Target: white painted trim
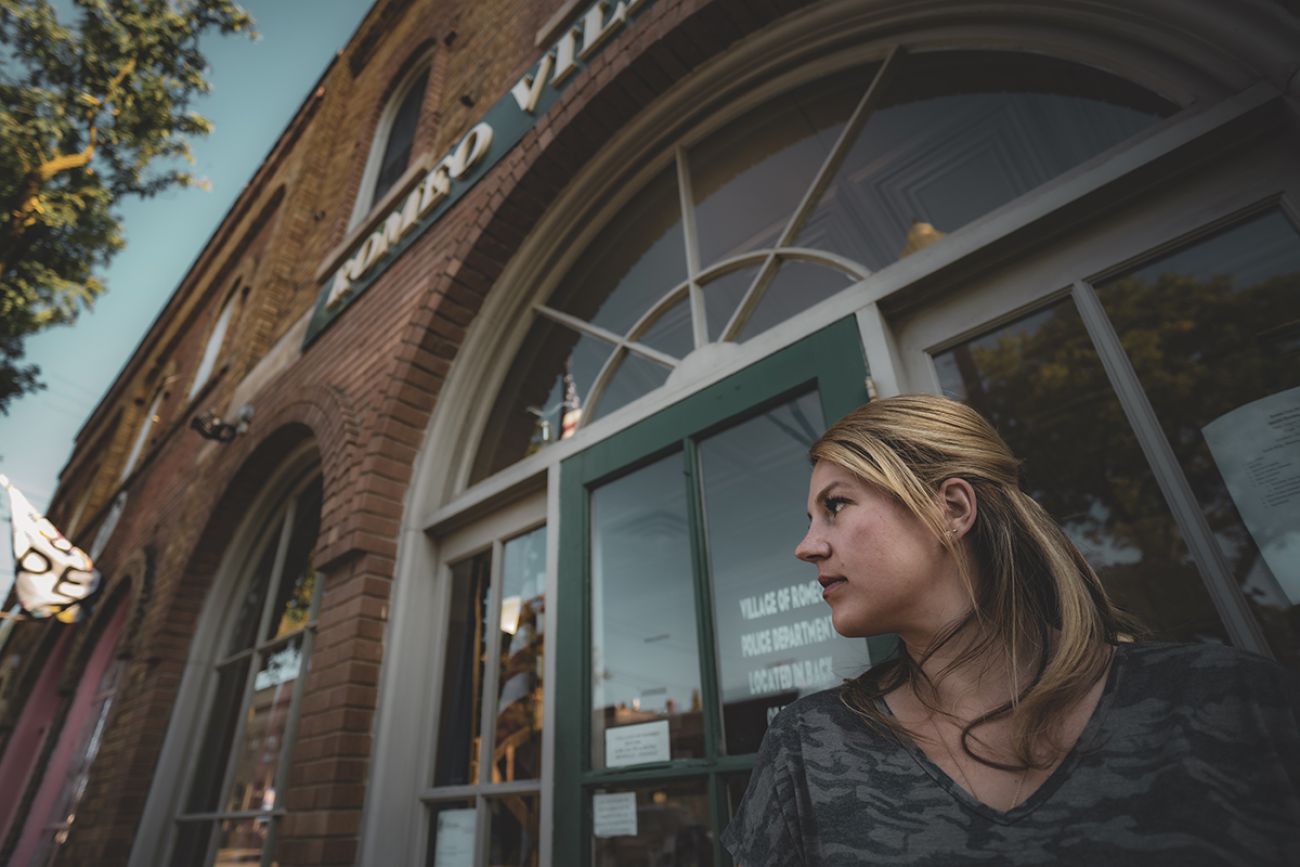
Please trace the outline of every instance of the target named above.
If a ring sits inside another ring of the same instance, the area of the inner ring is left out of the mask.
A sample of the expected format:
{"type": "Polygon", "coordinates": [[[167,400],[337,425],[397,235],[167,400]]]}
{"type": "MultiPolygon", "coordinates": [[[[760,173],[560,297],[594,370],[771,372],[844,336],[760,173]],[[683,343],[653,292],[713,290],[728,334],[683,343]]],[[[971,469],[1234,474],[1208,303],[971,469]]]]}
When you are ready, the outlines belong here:
{"type": "Polygon", "coordinates": [[[315,443],[306,442],[283,460],[248,507],[247,515],[231,538],[208,591],[193,634],[183,676],[153,775],[152,782],[128,861],[128,867],[161,867],[166,864],[175,838],[174,830],[178,804],[183,804],[191,782],[206,720],[210,717],[215,683],[212,661],[219,641],[227,634],[230,620],[238,611],[239,592],[244,588],[250,559],[262,551],[257,542],[268,531],[267,522],[308,483],[317,470],[315,443]]]}

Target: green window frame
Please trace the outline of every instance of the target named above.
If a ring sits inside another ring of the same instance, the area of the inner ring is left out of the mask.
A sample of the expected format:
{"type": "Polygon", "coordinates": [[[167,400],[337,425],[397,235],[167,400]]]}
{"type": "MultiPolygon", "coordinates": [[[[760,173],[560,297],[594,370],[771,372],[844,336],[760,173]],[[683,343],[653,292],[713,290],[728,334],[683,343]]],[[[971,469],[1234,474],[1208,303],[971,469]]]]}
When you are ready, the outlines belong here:
{"type": "MultiPolygon", "coordinates": [[[[557,613],[556,634],[557,671],[569,673],[555,682],[551,700],[556,702],[554,805],[554,864],[589,865],[592,828],[589,792],[597,786],[706,779],[712,826],[719,833],[728,819],[727,777],[751,770],[755,755],[722,755],[722,722],[706,543],[702,523],[702,489],[696,445],[701,439],[744,421],[781,402],[816,389],[825,420],[835,420],[868,400],[867,371],[861,337],[853,316],[835,323],[562,462],[560,472],[559,596],[564,600],[557,613]],[[658,765],[591,769],[591,626],[590,497],[596,487],[680,449],[685,457],[688,520],[697,623],[705,746],[704,758],[681,759],[658,765]]],[[[873,659],[892,648],[892,638],[876,638],[867,644],[873,659]]],[[[713,834],[714,864],[730,863],[713,834]]]]}

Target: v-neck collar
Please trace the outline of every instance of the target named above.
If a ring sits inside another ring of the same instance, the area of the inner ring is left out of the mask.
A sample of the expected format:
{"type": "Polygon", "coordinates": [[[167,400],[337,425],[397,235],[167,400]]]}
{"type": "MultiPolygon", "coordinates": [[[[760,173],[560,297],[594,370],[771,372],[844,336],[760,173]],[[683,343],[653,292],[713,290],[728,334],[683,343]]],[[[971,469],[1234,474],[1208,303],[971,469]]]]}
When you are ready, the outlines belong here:
{"type": "MultiPolygon", "coordinates": [[[[905,738],[901,744],[922,769],[961,806],[998,824],[1007,825],[1013,824],[1032,812],[1050,797],[1069,777],[1084,755],[1095,747],[1101,736],[1105,720],[1111,707],[1125,657],[1126,644],[1115,645],[1105,687],[1083,730],[1066,756],[1043,783],[1036,788],[1026,799],[1008,811],[999,810],[977,799],[934,763],[912,738],[905,738]]],[[[894,714],[882,696],[876,700],[878,707],[892,718],[894,714]]]]}

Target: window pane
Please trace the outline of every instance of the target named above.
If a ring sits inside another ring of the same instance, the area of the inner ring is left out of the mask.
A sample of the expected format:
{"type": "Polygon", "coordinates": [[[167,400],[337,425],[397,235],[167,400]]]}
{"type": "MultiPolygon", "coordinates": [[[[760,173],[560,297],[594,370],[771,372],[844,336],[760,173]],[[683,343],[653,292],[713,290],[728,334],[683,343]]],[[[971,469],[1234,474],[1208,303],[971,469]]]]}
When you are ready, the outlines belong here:
{"type": "MultiPolygon", "coordinates": [[[[591,807],[595,811],[604,808],[599,799],[627,792],[634,793],[636,808],[636,833],[593,837],[593,867],[656,867],[667,864],[689,867],[710,867],[713,863],[713,835],[705,779],[668,782],[629,789],[599,788],[593,793],[591,807]]],[[[627,827],[613,830],[632,830],[627,827]]]]}
{"type": "Polygon", "coordinates": [[[239,296],[236,292],[229,297],[221,311],[210,335],[189,390],[187,397],[191,398],[199,391],[209,378],[224,342],[226,332],[239,296]]]}
{"type": "Polygon", "coordinates": [[[263,661],[254,677],[253,691],[239,743],[234,753],[236,763],[232,783],[225,807],[226,812],[275,809],[276,803],[276,774],[289,724],[294,685],[300,672],[302,661],[301,638],[296,638],[287,645],[263,655],[263,661]]]}
{"type": "Polygon", "coordinates": [[[1099,286],[1097,290],[1222,551],[1278,658],[1300,668],[1300,449],[1300,258],[1300,235],[1281,213],[1275,210],[1099,286]]]}
{"type": "Polygon", "coordinates": [[[687,278],[684,245],[675,166],[669,165],[611,219],[560,284],[549,305],[619,334],[624,334],[663,294],[687,278]]]}
{"type": "Polygon", "coordinates": [[[602,366],[613,350],[613,346],[605,341],[578,333],[539,315],[524,342],[500,390],[479,445],[471,475],[472,484],[553,443],[570,436],[581,418],[585,400],[602,366]]]}
{"type": "Polygon", "coordinates": [[[880,106],[869,119],[799,237],[799,245],[835,251],[876,271],[900,258],[911,226],[924,222],[947,234],[1139,132],[1176,108],[1125,81],[1090,68],[1037,55],[954,51],[905,57],[880,106]]]}
{"type": "Polygon", "coordinates": [[[206,812],[215,810],[219,799],[246,683],[250,657],[247,656],[218,670],[216,688],[201,749],[197,757],[197,769],[187,808],[187,812],[206,812]]]}
{"type": "Polygon", "coordinates": [[[972,405],[992,422],[1022,462],[1022,487],[1048,510],[1094,567],[1114,601],[1137,616],[1164,640],[1227,640],[1212,603],[1071,300],[1066,299],[934,357],[943,393],[972,405]]]}
{"type": "MultiPolygon", "coordinates": [[[[703,737],[694,587],[690,554],[683,455],[679,452],[595,490],[591,496],[591,509],[593,724],[591,739],[593,768],[606,766],[606,734],[624,726],[668,720],[671,759],[702,756],[703,737]]],[[[612,735],[623,744],[630,733],[612,735]]]]}
{"type": "Polygon", "coordinates": [[[171,861],[172,867],[193,867],[204,864],[208,845],[213,827],[212,822],[183,822],[178,824],[177,839],[171,861]]]}
{"type": "Polygon", "coordinates": [[[684,296],[657,318],[637,340],[641,343],[678,358],[684,357],[693,350],[694,344],[689,296],[684,296]]]}
{"type": "Polygon", "coordinates": [[[321,498],[321,484],[318,479],[299,497],[295,513],[295,522],[283,572],[279,582],[278,592],[268,625],[268,640],[305,628],[310,618],[316,578],[311,556],[316,543],[319,525],[321,498]]]}
{"type": "Polygon", "coordinates": [[[590,407],[592,419],[602,417],[653,391],[665,383],[671,371],[658,363],[629,352],[625,353],[596,403],[593,411],[590,407]]]}
{"type": "Polygon", "coordinates": [[[379,201],[392,187],[407,169],[421,112],[421,108],[428,81],[428,72],[419,77],[406,94],[391,123],[372,198],[372,204],[379,201]]]}
{"type": "Polygon", "coordinates": [[[876,66],[856,68],[787,93],[734,121],[691,150],[689,155],[701,267],[705,267],[719,260],[775,244],[875,74],[876,66]]]}
{"type": "Polygon", "coordinates": [[[250,819],[224,820],[219,823],[217,844],[218,848],[212,867],[236,867],[236,865],[253,865],[261,863],[262,854],[270,829],[271,818],[259,818],[250,819]]]}
{"type": "Polygon", "coordinates": [[[704,296],[709,339],[714,342],[720,339],[724,329],[757,275],[759,268],[755,266],[732,271],[713,280],[702,287],[704,296]]]}
{"type": "Polygon", "coordinates": [[[492,775],[493,782],[540,778],[541,773],[546,575],[546,527],[542,527],[505,542],[503,552],[499,647],[499,684],[492,775]]]}
{"type": "Polygon", "coordinates": [[[841,272],[805,261],[793,260],[781,263],[777,272],[763,294],[756,308],[740,330],[737,340],[743,341],[763,332],[802,311],[849,287],[850,279],[841,272]]]}
{"type": "Polygon", "coordinates": [[[825,427],[816,391],[784,404],[703,441],[699,447],[726,747],[730,755],[756,752],[769,720],[786,702],[861,674],[869,662],[865,641],[840,638],[834,631],[814,573],[792,556],[806,528],[804,512],[809,476],[808,450],[825,427]]]}
{"type": "Polygon", "coordinates": [[[274,564],[282,533],[282,520],[276,520],[267,527],[261,542],[262,548],[257,560],[255,569],[250,576],[237,614],[232,624],[226,651],[227,655],[249,648],[254,644],[262,614],[266,595],[271,581],[274,564]]]}
{"type": "Polygon", "coordinates": [[[450,614],[448,623],[435,777],[435,785],[457,785],[478,781],[478,768],[482,690],[487,648],[488,600],[491,566],[490,551],[453,565],[450,614]]]}
{"type": "Polygon", "coordinates": [[[436,803],[430,806],[430,821],[429,844],[426,863],[430,867],[471,867],[475,864],[476,836],[476,812],[473,798],[436,803]]]}
{"type": "Polygon", "coordinates": [[[490,837],[489,864],[493,867],[539,867],[539,819],[540,803],[537,794],[520,794],[489,800],[489,827],[490,837]]]}

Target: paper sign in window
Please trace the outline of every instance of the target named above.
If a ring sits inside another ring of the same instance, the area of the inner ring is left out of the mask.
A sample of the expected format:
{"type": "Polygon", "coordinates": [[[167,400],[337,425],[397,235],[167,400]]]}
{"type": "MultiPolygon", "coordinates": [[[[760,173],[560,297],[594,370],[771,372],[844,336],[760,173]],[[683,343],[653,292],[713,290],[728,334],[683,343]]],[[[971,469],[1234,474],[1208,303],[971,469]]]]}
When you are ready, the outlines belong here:
{"type": "Polygon", "coordinates": [[[636,836],[638,832],[635,791],[607,794],[594,794],[593,799],[593,832],[595,837],[606,838],[620,836],[636,836]]]}
{"type": "Polygon", "coordinates": [[[606,767],[615,767],[656,762],[666,762],[671,759],[669,741],[669,724],[666,719],[605,730],[606,767]]]}
{"type": "Polygon", "coordinates": [[[1260,550],[1261,556],[1277,580],[1280,590],[1292,605],[1300,604],[1300,386],[1251,402],[1219,417],[1202,429],[1210,450],[1242,519],[1260,550]]]}
{"type": "Polygon", "coordinates": [[[444,809],[437,814],[435,847],[433,867],[459,867],[474,863],[474,843],[476,819],[476,811],[473,807],[461,809],[444,809]]]}

